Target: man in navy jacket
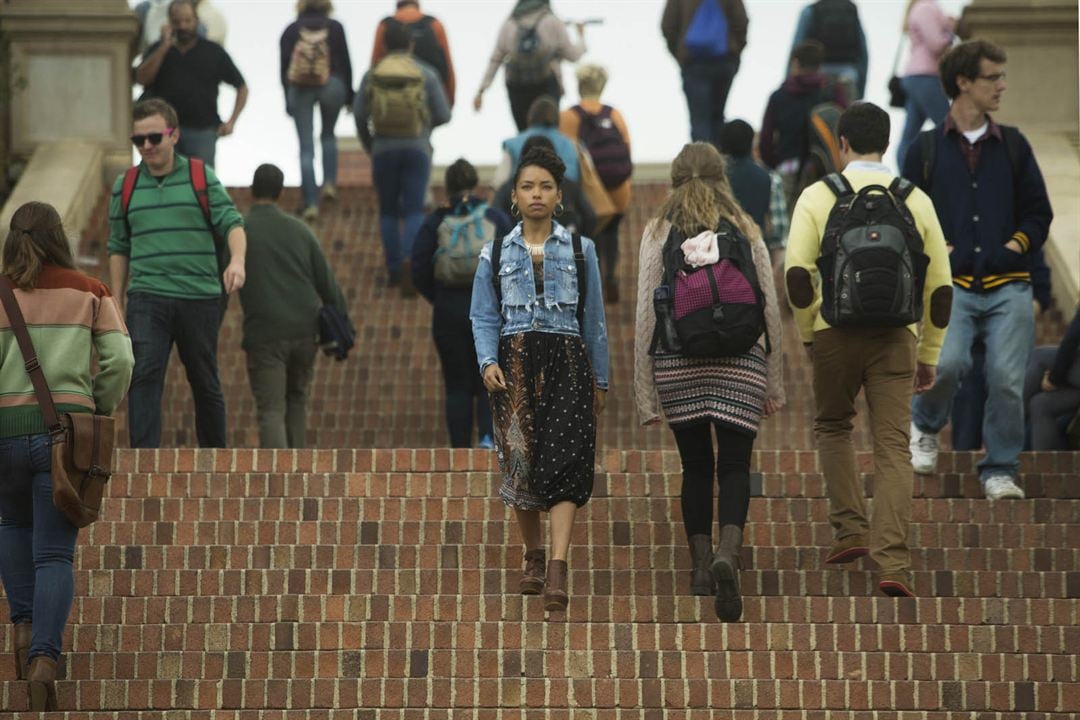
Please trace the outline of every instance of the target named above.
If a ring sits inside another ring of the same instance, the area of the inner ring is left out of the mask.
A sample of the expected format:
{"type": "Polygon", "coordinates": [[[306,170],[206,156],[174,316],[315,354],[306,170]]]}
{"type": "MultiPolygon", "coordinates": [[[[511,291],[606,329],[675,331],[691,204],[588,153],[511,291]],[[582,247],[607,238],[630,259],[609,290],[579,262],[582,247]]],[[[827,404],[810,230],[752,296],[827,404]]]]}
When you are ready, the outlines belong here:
{"type": "Polygon", "coordinates": [[[1045,184],[1029,143],[1015,128],[995,124],[988,113],[997,111],[1006,86],[1005,52],[987,41],[975,40],[955,46],[941,61],[941,80],[953,104],[943,125],[928,132],[909,150],[902,173],[932,197],[949,247],[954,289],[950,326],[942,350],[934,388],[914,398],[911,447],[914,471],[926,474],[936,471],[939,432],[946,423],[958,385],[971,368],[973,343],[980,339],[986,347],[987,399],[982,432],[988,455],[978,463],[980,480],[988,499],[1023,498],[1025,494],[1016,483],[1024,438],[1023,377],[1035,339],[1030,260],[1047,239],[1052,212],[1045,184]]]}

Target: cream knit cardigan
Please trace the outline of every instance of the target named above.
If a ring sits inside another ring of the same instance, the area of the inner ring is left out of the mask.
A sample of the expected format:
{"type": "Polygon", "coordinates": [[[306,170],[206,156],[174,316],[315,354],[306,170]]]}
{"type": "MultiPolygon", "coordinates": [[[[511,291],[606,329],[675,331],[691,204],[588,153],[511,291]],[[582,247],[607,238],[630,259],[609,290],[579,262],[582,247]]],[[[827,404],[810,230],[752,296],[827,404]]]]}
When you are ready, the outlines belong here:
{"type": "MultiPolygon", "coordinates": [[[[640,420],[642,424],[661,417],[661,408],[656,390],[653,359],[649,352],[655,326],[655,315],[653,305],[653,290],[660,285],[663,273],[662,250],[668,235],[671,223],[654,219],[646,226],[640,246],[638,285],[635,320],[634,375],[635,396],[640,420]]],[[[736,225],[750,241],[755,266],[765,299],[765,318],[772,352],[767,357],[767,398],[781,403],[785,402],[783,375],[782,327],[768,250],[755,223],[743,214],[736,219],[736,225]]],[[[764,335],[758,342],[764,347],[764,335]]]]}

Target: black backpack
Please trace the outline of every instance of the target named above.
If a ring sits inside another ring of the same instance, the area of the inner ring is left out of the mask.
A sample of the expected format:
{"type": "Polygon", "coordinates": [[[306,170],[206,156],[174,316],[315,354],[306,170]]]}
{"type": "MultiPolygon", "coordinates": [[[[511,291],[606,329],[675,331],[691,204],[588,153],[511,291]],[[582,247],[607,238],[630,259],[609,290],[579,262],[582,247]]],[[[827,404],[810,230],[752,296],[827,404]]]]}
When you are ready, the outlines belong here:
{"type": "Polygon", "coordinates": [[[824,62],[829,63],[851,63],[857,61],[859,54],[858,34],[860,27],[857,8],[851,0],[819,0],[811,6],[811,26],[807,39],[818,40],[824,47],[824,62]]]}
{"type": "Polygon", "coordinates": [[[822,317],[833,327],[902,327],[918,322],[923,316],[923,291],[929,259],[923,252],[923,241],[905,201],[915,186],[904,178],[895,178],[889,186],[869,185],[855,192],[845,176],[833,172],[822,180],[837,198],[826,224],[820,255],[816,263],[822,279],[822,317]]]}
{"type": "Polygon", "coordinates": [[[655,289],[653,298],[656,323],[651,351],[655,353],[658,348],[690,357],[711,358],[740,355],[748,352],[762,335],[766,334],[766,351],[771,352],[765,321],[764,296],[757,275],[749,240],[735,227],[725,220],[716,228],[719,259],[716,263],[695,268],[686,264],[681,245],[688,238],[672,224],[663,251],[664,270],[662,284],[655,289]]]}
{"type": "Polygon", "coordinates": [[[435,70],[443,85],[447,85],[449,77],[449,69],[446,57],[436,38],[432,25],[433,17],[424,15],[414,23],[403,23],[392,16],[384,19],[385,23],[401,26],[409,30],[414,43],[413,56],[430,66],[435,70]]]}

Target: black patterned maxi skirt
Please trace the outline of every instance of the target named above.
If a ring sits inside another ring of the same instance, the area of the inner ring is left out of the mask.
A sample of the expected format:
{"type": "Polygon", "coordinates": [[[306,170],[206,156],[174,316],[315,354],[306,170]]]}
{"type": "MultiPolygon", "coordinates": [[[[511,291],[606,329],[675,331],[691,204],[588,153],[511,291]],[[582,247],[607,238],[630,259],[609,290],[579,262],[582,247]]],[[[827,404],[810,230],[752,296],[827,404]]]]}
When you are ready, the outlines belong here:
{"type": "Polygon", "coordinates": [[[504,477],[499,495],[508,506],[524,510],[548,510],[560,502],[571,501],[581,508],[592,494],[595,456],[594,374],[580,336],[538,332],[526,332],[502,337],[499,344],[500,364],[509,389],[490,395],[498,460],[504,477]]]}

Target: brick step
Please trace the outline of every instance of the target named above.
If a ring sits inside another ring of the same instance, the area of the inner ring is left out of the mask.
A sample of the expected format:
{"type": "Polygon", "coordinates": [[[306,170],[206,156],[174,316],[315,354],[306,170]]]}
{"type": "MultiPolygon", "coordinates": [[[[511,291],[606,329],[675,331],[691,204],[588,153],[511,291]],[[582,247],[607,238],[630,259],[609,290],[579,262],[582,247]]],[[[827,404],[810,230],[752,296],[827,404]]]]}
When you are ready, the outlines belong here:
{"type": "MultiPolygon", "coordinates": [[[[1026,625],[1019,627],[954,624],[949,623],[927,627],[918,624],[741,622],[736,624],[719,622],[630,624],[605,622],[574,623],[572,634],[563,623],[528,623],[498,620],[449,622],[430,620],[402,621],[373,620],[305,622],[273,619],[227,623],[201,622],[174,622],[107,624],[83,623],[68,629],[63,646],[76,653],[189,652],[228,653],[234,651],[317,651],[371,649],[461,649],[475,643],[478,649],[490,650],[494,642],[505,653],[540,650],[641,651],[766,650],[865,652],[953,653],[962,663],[979,654],[1065,655],[1075,659],[1076,642],[1080,642],[1080,628],[1073,626],[1026,625]]],[[[0,647],[9,647],[11,625],[0,625],[0,647]]],[[[0,671],[6,670],[11,663],[0,663],[0,671]]],[[[79,669],[91,665],[74,663],[79,669]]]]}
{"type": "MultiPolygon", "coordinates": [[[[823,681],[837,680],[886,681],[902,678],[912,680],[1009,682],[1020,681],[1071,683],[1080,679],[1076,654],[981,653],[959,655],[951,652],[774,650],[725,650],[644,650],[498,649],[499,637],[492,633],[486,641],[458,628],[458,641],[439,649],[415,646],[404,627],[399,637],[405,649],[353,646],[315,651],[299,650],[162,651],[66,652],[66,671],[59,676],[68,681],[223,680],[291,680],[337,678],[391,678],[470,679],[589,677],[634,680],[649,678],[774,679],[785,680],[813,677],[823,681]]],[[[13,667],[0,672],[0,681],[14,681],[13,667]]]]}
{"type": "MultiPolygon", "coordinates": [[[[129,625],[160,624],[216,624],[220,632],[231,623],[249,623],[369,621],[409,622],[542,622],[548,617],[539,601],[514,593],[495,592],[482,595],[415,595],[375,593],[361,595],[321,594],[250,595],[148,596],[88,596],[76,592],[70,623],[76,626],[104,625],[116,629],[118,621],[129,625]]],[[[756,622],[789,623],[916,625],[920,632],[935,632],[934,625],[986,626],[976,632],[992,630],[997,638],[1017,637],[1017,647],[1028,647],[1026,638],[1061,627],[1074,630],[1080,625],[1080,604],[1071,598],[923,597],[899,600],[878,596],[851,597],[767,596],[744,595],[743,622],[735,628],[756,622]]],[[[629,594],[620,597],[576,594],[565,616],[573,623],[622,623],[627,624],[716,623],[711,598],[685,595],[664,596],[629,594]]],[[[6,612],[6,602],[0,600],[0,608],[6,612]]]]}
{"type": "MultiPolygon", "coordinates": [[[[360,520],[359,517],[379,517],[378,505],[374,513],[323,521],[271,520],[98,522],[82,536],[89,545],[107,544],[124,546],[161,545],[195,546],[242,545],[272,546],[282,544],[339,545],[417,544],[450,545],[481,543],[492,545],[518,544],[519,538],[512,521],[505,516],[490,520],[360,520]]],[[[916,522],[909,525],[909,541],[913,548],[1080,548],[1080,523],[975,524],[956,521],[922,523],[916,522]]],[[[686,538],[677,514],[659,522],[592,519],[594,510],[585,510],[571,536],[575,546],[588,548],[592,552],[614,546],[682,545],[686,538]]],[[[833,531],[826,522],[752,522],[746,527],[746,545],[759,547],[829,548],[833,541],[833,531]]],[[[500,503],[490,502],[490,512],[505,513],[500,503]]],[[[139,553],[134,549],[125,549],[125,553],[139,553]]],[[[600,506],[591,502],[586,508],[600,506]]]]}
{"type": "MultiPolygon", "coordinates": [[[[62,720],[643,720],[716,720],[716,715],[712,709],[666,709],[654,708],[644,712],[640,709],[600,708],[575,705],[573,709],[541,708],[526,709],[466,708],[442,709],[434,708],[262,710],[217,710],[94,712],[60,712],[51,714],[49,719],[62,720]]],[[[769,710],[725,709],[724,717],[729,720],[972,720],[972,712],[964,710],[951,711],[801,710],[769,710]]],[[[1075,720],[1075,715],[1067,713],[978,711],[978,720],[1075,720]]]]}
{"type": "MultiPolygon", "coordinates": [[[[888,707],[892,710],[935,709],[945,707],[1025,712],[1031,710],[1066,713],[1080,711],[1080,693],[1075,686],[1060,683],[1020,681],[1006,682],[915,680],[873,681],[851,680],[704,679],[524,678],[439,679],[429,678],[337,678],[262,680],[195,680],[61,681],[56,685],[60,707],[78,710],[210,709],[283,709],[400,707],[423,708],[496,708],[599,707],[720,710],[737,707],[763,709],[838,709],[888,707]]],[[[25,683],[5,682],[0,697],[3,707],[16,711],[26,708],[25,683]]]]}
{"type": "MultiPolygon", "coordinates": [[[[270,547],[259,545],[176,546],[150,545],[126,547],[90,545],[79,548],[74,567],[85,571],[150,569],[155,570],[320,569],[382,568],[391,565],[425,570],[480,569],[520,566],[523,562],[522,547],[433,544],[420,542],[417,546],[379,546],[280,544],[270,547]]],[[[1080,548],[994,548],[914,548],[911,552],[912,566],[924,570],[951,570],[1080,571],[1080,548]]],[[[659,568],[689,569],[690,561],[686,544],[673,545],[593,547],[572,550],[569,562],[574,566],[588,566],[594,571],[659,568]]],[[[745,569],[810,570],[823,569],[827,548],[805,548],[746,546],[740,556],[745,569]]]]}
{"type": "MultiPolygon", "coordinates": [[[[520,568],[460,569],[433,571],[416,568],[398,569],[396,562],[388,562],[386,569],[309,570],[305,569],[190,570],[75,570],[76,594],[139,596],[215,595],[351,594],[388,593],[403,595],[443,595],[464,596],[516,591],[521,572],[520,568]]],[[[915,591],[925,596],[947,597],[1080,598],[1080,573],[1064,572],[975,571],[963,570],[937,572],[914,570],[915,591]]],[[[773,596],[867,596],[879,592],[872,572],[857,570],[767,570],[744,570],[740,576],[743,594],[773,596]]],[[[687,579],[683,570],[592,570],[570,567],[570,591],[577,597],[592,595],[622,597],[635,593],[669,596],[686,592],[687,579]]]]}

